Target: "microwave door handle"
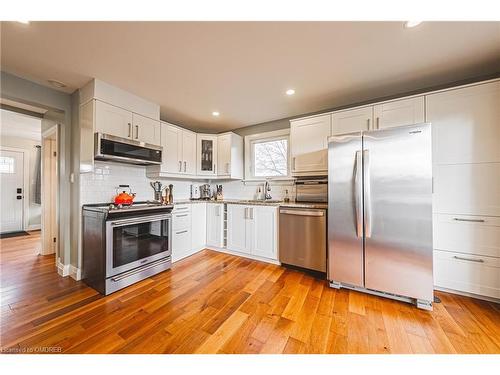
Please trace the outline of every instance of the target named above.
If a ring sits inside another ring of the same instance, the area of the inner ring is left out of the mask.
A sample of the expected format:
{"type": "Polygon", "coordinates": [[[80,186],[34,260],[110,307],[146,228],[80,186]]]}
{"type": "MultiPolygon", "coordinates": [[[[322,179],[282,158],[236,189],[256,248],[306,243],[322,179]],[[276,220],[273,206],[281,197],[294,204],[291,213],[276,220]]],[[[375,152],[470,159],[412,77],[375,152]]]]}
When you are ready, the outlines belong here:
{"type": "Polygon", "coordinates": [[[355,167],[354,188],[355,192],[354,196],[354,200],[356,216],[356,234],[358,238],[363,237],[363,224],[362,205],[363,201],[362,184],[362,156],[361,151],[357,150],[355,156],[355,167]]]}

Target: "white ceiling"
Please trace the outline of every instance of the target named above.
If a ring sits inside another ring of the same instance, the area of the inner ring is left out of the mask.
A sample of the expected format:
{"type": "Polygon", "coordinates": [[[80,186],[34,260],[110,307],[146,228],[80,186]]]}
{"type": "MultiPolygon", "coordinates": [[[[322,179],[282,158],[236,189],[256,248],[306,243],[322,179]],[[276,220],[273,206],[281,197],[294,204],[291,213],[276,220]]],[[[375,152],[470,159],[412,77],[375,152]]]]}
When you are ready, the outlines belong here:
{"type": "Polygon", "coordinates": [[[64,91],[71,92],[95,77],[160,104],[162,118],[195,130],[222,131],[366,100],[377,97],[409,91],[500,71],[500,22],[425,22],[414,29],[405,29],[402,22],[63,22],[33,22],[27,26],[13,22],[1,22],[1,64],[3,70],[44,84],[49,78],[65,82],[68,86],[64,91]],[[289,97],[283,93],[289,88],[295,88],[296,95],[289,97]],[[220,111],[220,118],[211,117],[212,111],[220,111]]]}
{"type": "Polygon", "coordinates": [[[2,109],[0,109],[0,137],[14,137],[41,141],[41,119],[18,113],[2,109]]]}

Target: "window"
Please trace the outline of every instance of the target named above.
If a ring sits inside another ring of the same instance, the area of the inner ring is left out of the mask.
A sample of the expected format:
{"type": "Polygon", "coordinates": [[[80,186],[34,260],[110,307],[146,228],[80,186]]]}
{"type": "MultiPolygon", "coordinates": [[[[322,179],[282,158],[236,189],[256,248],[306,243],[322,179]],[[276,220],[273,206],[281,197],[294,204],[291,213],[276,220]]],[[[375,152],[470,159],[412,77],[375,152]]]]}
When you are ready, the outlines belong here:
{"type": "Polygon", "coordinates": [[[1,158],[0,156],[0,173],[7,173],[11,174],[14,173],[14,167],[15,159],[11,157],[6,157],[2,156],[1,158]]]}
{"type": "Polygon", "coordinates": [[[266,133],[253,135],[245,137],[245,152],[246,174],[246,179],[261,179],[286,178],[290,176],[289,169],[289,130],[280,130],[266,133]]]}

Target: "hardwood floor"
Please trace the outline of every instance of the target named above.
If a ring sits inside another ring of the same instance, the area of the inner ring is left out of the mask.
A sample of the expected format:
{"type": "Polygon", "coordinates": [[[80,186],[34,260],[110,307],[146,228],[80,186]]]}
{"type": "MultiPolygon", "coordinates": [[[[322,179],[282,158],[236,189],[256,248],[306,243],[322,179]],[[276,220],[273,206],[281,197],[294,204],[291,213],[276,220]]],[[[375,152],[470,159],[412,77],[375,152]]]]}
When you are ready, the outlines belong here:
{"type": "Polygon", "coordinates": [[[1,239],[1,347],[4,352],[35,352],[46,350],[68,353],[500,353],[500,305],[461,296],[437,292],[443,303],[434,304],[434,312],[421,311],[408,304],[345,290],[335,290],[328,287],[326,282],[294,270],[206,250],[175,264],[172,269],[106,297],[102,296],[81,282],[58,276],[52,256],[35,256],[35,249],[40,243],[40,236],[36,233],[31,236],[1,239]]]}

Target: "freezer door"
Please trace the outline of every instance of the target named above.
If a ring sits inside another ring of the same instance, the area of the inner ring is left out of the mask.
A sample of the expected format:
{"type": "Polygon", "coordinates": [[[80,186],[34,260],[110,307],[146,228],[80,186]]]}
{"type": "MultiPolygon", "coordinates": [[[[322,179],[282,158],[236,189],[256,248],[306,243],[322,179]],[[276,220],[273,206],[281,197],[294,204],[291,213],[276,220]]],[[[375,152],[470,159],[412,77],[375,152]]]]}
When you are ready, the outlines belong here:
{"type": "Polygon", "coordinates": [[[330,137],[328,147],[328,251],[328,279],[331,281],[344,283],[356,286],[363,286],[364,282],[363,273],[363,220],[362,215],[363,211],[362,192],[362,138],[360,132],[346,135],[330,137]]]}
{"type": "Polygon", "coordinates": [[[431,150],[431,128],[428,123],[363,133],[364,206],[365,238],[365,287],[371,289],[429,301],[433,301],[432,228],[432,173],[431,150]]]}

